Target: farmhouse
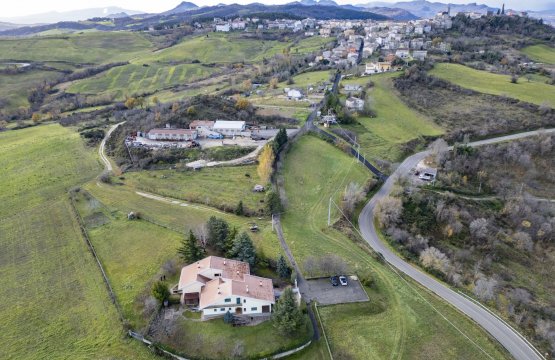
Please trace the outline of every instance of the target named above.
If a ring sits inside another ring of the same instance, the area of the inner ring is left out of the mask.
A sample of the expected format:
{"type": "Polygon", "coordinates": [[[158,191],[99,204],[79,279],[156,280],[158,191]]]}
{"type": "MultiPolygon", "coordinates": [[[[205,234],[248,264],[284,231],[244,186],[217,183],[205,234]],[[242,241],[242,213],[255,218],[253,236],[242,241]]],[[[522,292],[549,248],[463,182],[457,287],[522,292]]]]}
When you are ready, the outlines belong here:
{"type": "Polygon", "coordinates": [[[258,315],[271,313],[275,300],[272,280],[256,276],[250,274],[250,268],[248,263],[214,256],[209,256],[182,269],[176,292],[181,294],[181,304],[197,306],[202,312],[204,317],[222,316],[229,311],[234,314],[258,315]]]}
{"type": "Polygon", "coordinates": [[[184,129],[161,128],[155,129],[150,130],[147,135],[147,138],[151,140],[165,140],[182,141],[186,141],[195,140],[198,134],[196,130],[184,129]]]}
{"type": "Polygon", "coordinates": [[[200,136],[205,137],[209,135],[214,133],[214,130],[213,130],[215,122],[214,121],[202,120],[195,120],[190,123],[189,128],[189,129],[198,131],[197,132],[199,137],[200,136]]]}
{"type": "Polygon", "coordinates": [[[352,91],[357,92],[362,90],[362,86],[357,84],[347,84],[344,86],[344,90],[347,91],[352,91]]]}
{"type": "Polygon", "coordinates": [[[346,100],[346,104],[345,104],[348,109],[360,111],[364,109],[364,100],[354,97],[350,97],[346,100]]]}
{"type": "Polygon", "coordinates": [[[240,135],[246,128],[245,121],[234,121],[216,120],[212,130],[225,136],[231,136],[240,135]]]}
{"type": "Polygon", "coordinates": [[[290,99],[298,100],[302,99],[303,95],[299,90],[295,89],[291,89],[287,91],[287,97],[290,99]]]}

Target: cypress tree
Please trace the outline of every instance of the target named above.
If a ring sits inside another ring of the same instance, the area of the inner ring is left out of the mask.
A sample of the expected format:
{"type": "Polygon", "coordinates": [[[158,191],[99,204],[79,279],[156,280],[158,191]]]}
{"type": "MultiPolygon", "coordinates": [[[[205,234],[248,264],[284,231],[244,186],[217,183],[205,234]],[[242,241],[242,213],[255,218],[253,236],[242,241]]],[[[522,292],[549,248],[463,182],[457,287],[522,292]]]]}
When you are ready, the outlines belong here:
{"type": "Polygon", "coordinates": [[[284,291],[276,304],[276,309],[272,317],[273,324],[282,334],[294,334],[299,328],[303,321],[302,314],[297,305],[291,288],[287,287],[284,291]]]}
{"type": "Polygon", "coordinates": [[[202,257],[202,251],[199,245],[196,237],[190,229],[189,236],[182,239],[181,245],[178,249],[178,253],[187,263],[191,263],[201,259],[202,257]]]}
{"type": "Polygon", "coordinates": [[[232,257],[238,260],[246,262],[252,267],[254,267],[256,260],[256,252],[252,241],[247,233],[243,232],[234,240],[234,243],[230,253],[232,257]]]}
{"type": "Polygon", "coordinates": [[[284,279],[289,277],[290,275],[290,269],[283,255],[281,255],[278,260],[277,263],[277,272],[280,277],[284,279]]]}
{"type": "Polygon", "coordinates": [[[211,216],[207,223],[209,243],[214,248],[222,253],[226,251],[226,240],[228,236],[229,232],[229,225],[225,220],[211,216]]]}

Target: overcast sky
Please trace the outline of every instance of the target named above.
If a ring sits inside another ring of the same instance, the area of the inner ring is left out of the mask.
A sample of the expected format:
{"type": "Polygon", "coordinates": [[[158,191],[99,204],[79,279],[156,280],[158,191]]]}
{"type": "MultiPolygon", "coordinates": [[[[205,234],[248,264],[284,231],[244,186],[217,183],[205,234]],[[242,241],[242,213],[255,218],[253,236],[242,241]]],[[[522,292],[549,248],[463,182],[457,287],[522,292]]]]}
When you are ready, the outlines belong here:
{"type": "MultiPolygon", "coordinates": [[[[181,2],[178,0],[69,0],[12,0],[8,1],[2,1],[1,9],[1,17],[7,17],[20,16],[53,11],[63,11],[110,6],[116,6],[131,10],[135,10],[147,12],[159,12],[171,9],[181,2]]],[[[534,10],[538,10],[550,8],[555,8],[555,0],[505,0],[506,7],[518,10],[527,9],[534,10]]],[[[254,2],[259,2],[269,4],[284,4],[294,0],[191,0],[199,6],[208,5],[214,5],[220,3],[235,3],[246,4],[254,2]]],[[[491,6],[499,7],[504,0],[432,0],[437,2],[466,3],[473,2],[484,3],[491,6]]],[[[338,0],[337,3],[342,4],[347,4],[366,3],[373,0],[338,0]]],[[[398,0],[378,0],[388,2],[395,2],[398,0]]]]}

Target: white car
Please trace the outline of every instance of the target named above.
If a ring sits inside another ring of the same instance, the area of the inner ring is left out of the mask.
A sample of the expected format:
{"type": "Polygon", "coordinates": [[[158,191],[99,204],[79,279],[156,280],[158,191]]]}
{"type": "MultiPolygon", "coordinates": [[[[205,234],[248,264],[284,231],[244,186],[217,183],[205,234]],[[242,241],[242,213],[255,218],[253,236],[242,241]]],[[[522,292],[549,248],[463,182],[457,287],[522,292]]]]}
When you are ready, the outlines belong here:
{"type": "Polygon", "coordinates": [[[419,179],[426,181],[431,181],[435,178],[432,175],[424,173],[419,176],[419,179]]]}
{"type": "Polygon", "coordinates": [[[347,286],[348,284],[347,278],[344,276],[340,276],[339,279],[340,284],[343,286],[347,286]]]}

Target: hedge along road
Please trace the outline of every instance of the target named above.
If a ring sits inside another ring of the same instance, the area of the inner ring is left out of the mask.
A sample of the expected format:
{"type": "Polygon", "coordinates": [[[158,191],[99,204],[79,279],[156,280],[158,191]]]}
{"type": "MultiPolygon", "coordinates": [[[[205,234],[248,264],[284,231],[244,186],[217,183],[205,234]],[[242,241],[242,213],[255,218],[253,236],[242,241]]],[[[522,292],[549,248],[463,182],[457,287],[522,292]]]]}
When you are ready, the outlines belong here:
{"type": "MultiPolygon", "coordinates": [[[[395,253],[379,238],[374,222],[374,211],[378,202],[389,195],[397,179],[408,175],[410,170],[432,152],[425,151],[413,155],[404,160],[401,164],[385,182],[378,192],[371,198],[362,211],[359,217],[359,226],[363,237],[376,252],[381,253],[387,262],[419,283],[449,303],[468,316],[490,333],[495,339],[505,347],[514,358],[519,360],[536,359],[544,359],[541,353],[528,341],[520,334],[502,320],[474,301],[456,292],[405,261],[395,253]]],[[[478,141],[467,144],[472,147],[520,139],[541,134],[555,133],[555,129],[541,130],[526,132],[478,141]]],[[[449,147],[450,151],[454,147],[449,147]]]]}

